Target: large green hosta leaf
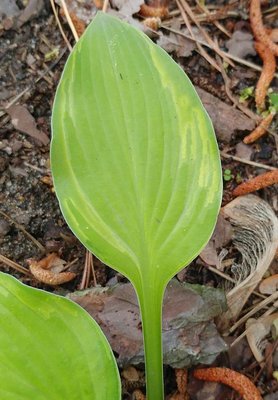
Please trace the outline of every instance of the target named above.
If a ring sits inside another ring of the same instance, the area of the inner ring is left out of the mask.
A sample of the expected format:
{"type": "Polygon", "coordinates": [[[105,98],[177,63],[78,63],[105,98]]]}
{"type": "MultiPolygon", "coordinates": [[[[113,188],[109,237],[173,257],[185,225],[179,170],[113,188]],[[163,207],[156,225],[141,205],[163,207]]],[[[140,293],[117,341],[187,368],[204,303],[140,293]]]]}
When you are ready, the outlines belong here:
{"type": "Polygon", "coordinates": [[[218,150],[211,122],[189,80],[179,66],[160,48],[139,31],[115,18],[100,13],[91,24],[74,49],[67,62],[56,96],[53,113],[53,136],[51,158],[55,187],[63,213],[70,227],[86,247],[104,262],[128,277],[135,286],[140,302],[143,322],[147,369],[148,399],[154,400],[163,398],[161,380],[162,373],[160,332],[161,326],[161,302],[165,286],[170,278],[197,255],[209,239],[216,221],[221,195],[221,176],[218,150]]]}
{"type": "Polygon", "coordinates": [[[0,273],[0,399],[6,400],[120,400],[120,383],[116,364],[113,354],[105,337],[96,323],[84,310],[67,299],[25,286],[9,275],[0,273]]]}

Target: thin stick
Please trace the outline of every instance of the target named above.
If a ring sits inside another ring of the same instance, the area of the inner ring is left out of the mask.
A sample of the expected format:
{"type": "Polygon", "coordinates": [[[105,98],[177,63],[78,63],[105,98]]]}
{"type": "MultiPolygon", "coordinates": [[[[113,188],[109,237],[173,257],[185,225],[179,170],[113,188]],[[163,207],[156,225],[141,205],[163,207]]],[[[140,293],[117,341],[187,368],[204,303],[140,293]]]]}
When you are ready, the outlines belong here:
{"type": "Polygon", "coordinates": [[[219,57],[217,57],[219,62],[220,67],[222,76],[224,81],[225,88],[227,95],[234,105],[235,106],[239,109],[246,115],[251,119],[257,121],[259,120],[259,117],[246,107],[245,107],[241,104],[240,103],[237,98],[234,97],[231,91],[230,86],[230,80],[219,57]]]}
{"type": "Polygon", "coordinates": [[[54,0],[50,0],[50,1],[55,18],[61,34],[70,52],[71,52],[73,48],[72,47],[68,39],[67,38],[65,33],[60,22],[57,12],[55,7],[54,0]]]}
{"type": "MultiPolygon", "coordinates": [[[[232,35],[229,33],[223,25],[218,22],[220,21],[214,20],[213,19],[211,20],[214,25],[227,36],[228,36],[230,39],[232,35]]],[[[206,21],[207,17],[209,18],[211,17],[211,13],[210,12],[205,5],[203,5],[197,0],[196,2],[201,11],[203,11],[205,15],[205,17],[204,21],[206,21]]],[[[200,21],[197,15],[196,18],[199,22],[201,22],[200,21]]]]}
{"type": "Polygon", "coordinates": [[[225,55],[220,49],[218,45],[216,45],[209,35],[206,30],[202,28],[201,24],[197,21],[194,14],[191,9],[186,0],[176,0],[178,4],[181,4],[183,8],[189,16],[199,29],[202,34],[206,40],[210,45],[214,51],[228,63],[233,66],[235,65],[229,60],[229,59],[225,57],[225,55]]]}
{"type": "MultiPolygon", "coordinates": [[[[223,272],[212,266],[207,266],[205,267],[214,273],[218,275],[224,279],[225,279],[235,284],[238,282],[232,278],[228,275],[223,272]]],[[[258,297],[265,299],[266,297],[262,294],[255,291],[252,293],[258,297]]]]}
{"type": "Polygon", "coordinates": [[[65,0],[61,0],[61,2],[66,19],[74,37],[75,41],[78,42],[79,38],[69,13],[67,6],[65,2],[65,0]]]}
{"type": "Polygon", "coordinates": [[[73,265],[78,261],[78,258],[76,258],[64,266],[65,267],[61,270],[64,271],[65,271],[73,265]]]}
{"type": "Polygon", "coordinates": [[[220,153],[223,158],[227,158],[228,159],[230,158],[234,160],[242,163],[260,168],[266,169],[269,170],[276,170],[277,168],[266,165],[252,161],[228,154],[222,151],[220,153]]]}
{"type": "Polygon", "coordinates": [[[90,264],[93,278],[94,286],[97,286],[97,282],[96,275],[94,267],[93,256],[91,252],[89,253],[90,257],[90,264]]]}
{"type": "Polygon", "coordinates": [[[18,271],[28,276],[31,276],[31,272],[30,274],[29,270],[17,263],[2,255],[0,255],[0,262],[1,262],[18,271]]]}
{"type": "MultiPolygon", "coordinates": [[[[245,337],[247,333],[247,328],[243,333],[236,338],[230,345],[230,347],[232,347],[234,346],[245,337]]],[[[260,318],[270,315],[274,312],[277,311],[277,307],[273,307],[275,306],[272,307],[265,312],[260,318]]]]}
{"type": "MultiPolygon", "coordinates": [[[[204,41],[197,38],[192,38],[191,36],[177,30],[169,27],[161,23],[160,27],[164,29],[184,37],[195,42],[197,42],[213,50],[215,49],[211,46],[211,45],[204,41]]],[[[222,51],[222,54],[234,61],[251,68],[257,71],[262,71],[262,67],[253,63],[240,58],[224,51],[222,51]]],[[[275,77],[278,77],[278,75],[276,72],[275,77]]]]}
{"type": "Polygon", "coordinates": [[[2,215],[12,223],[28,237],[39,249],[42,253],[45,253],[45,249],[38,240],[37,240],[28,232],[26,230],[22,225],[18,223],[8,215],[4,212],[0,210],[0,214],[2,215]]]}
{"type": "Polygon", "coordinates": [[[251,310],[241,318],[230,328],[228,332],[231,333],[233,332],[242,324],[254,314],[259,311],[263,308],[268,304],[275,301],[277,298],[278,300],[278,291],[277,291],[267,298],[258,304],[251,310]]]}
{"type": "Polygon", "coordinates": [[[108,8],[109,0],[104,0],[104,2],[102,10],[105,14],[106,13],[108,8]]]}
{"type": "MultiPolygon", "coordinates": [[[[214,68],[220,72],[221,72],[219,67],[215,61],[205,50],[199,42],[195,41],[198,49],[200,53],[214,68]]],[[[177,4],[180,10],[184,21],[191,35],[192,39],[195,39],[195,36],[191,27],[189,20],[185,11],[182,6],[182,5],[179,0],[177,0],[177,4]]]]}

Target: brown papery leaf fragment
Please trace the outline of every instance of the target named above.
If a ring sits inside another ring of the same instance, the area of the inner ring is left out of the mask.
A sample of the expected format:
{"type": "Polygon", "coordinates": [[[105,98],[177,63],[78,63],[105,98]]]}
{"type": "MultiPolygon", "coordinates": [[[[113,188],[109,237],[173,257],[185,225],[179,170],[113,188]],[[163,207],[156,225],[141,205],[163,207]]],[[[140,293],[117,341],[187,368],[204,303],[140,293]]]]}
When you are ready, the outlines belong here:
{"type": "Polygon", "coordinates": [[[271,171],[262,174],[248,181],[242,183],[234,189],[233,194],[235,196],[242,196],[244,195],[261,189],[278,183],[278,169],[271,171]]]}
{"type": "Polygon", "coordinates": [[[264,316],[257,320],[253,318],[249,318],[246,323],[246,335],[248,343],[253,354],[257,362],[260,363],[264,360],[264,351],[267,344],[263,342],[267,335],[269,335],[274,320],[278,318],[278,312],[270,315],[264,316]]]}
{"type": "Polygon", "coordinates": [[[243,139],[243,142],[246,144],[250,144],[254,142],[260,138],[267,133],[267,130],[273,119],[275,115],[275,113],[271,113],[265,117],[255,129],[254,131],[253,131],[243,139]]]}
{"type": "Polygon", "coordinates": [[[208,381],[222,383],[232,388],[238,392],[242,396],[244,400],[262,400],[262,396],[256,386],[252,383],[250,379],[243,375],[233,370],[226,368],[219,368],[215,367],[217,368],[198,369],[193,372],[194,377],[198,379],[208,381]]]}
{"type": "Polygon", "coordinates": [[[278,46],[273,42],[268,34],[266,29],[263,24],[262,16],[261,11],[261,5],[260,0],[251,0],[250,5],[250,21],[252,29],[252,30],[257,41],[262,42],[265,46],[269,48],[274,55],[278,56],[278,46]]]}
{"type": "Polygon", "coordinates": [[[261,42],[255,42],[255,48],[260,57],[263,61],[263,68],[258,82],[256,87],[255,94],[255,100],[257,108],[261,109],[265,109],[265,98],[270,84],[274,76],[276,68],[276,60],[274,55],[272,51],[261,42]]]}
{"type": "Polygon", "coordinates": [[[275,293],[278,289],[278,274],[275,274],[265,279],[260,283],[259,288],[260,293],[265,294],[271,294],[275,293]]]}
{"type": "Polygon", "coordinates": [[[25,133],[41,142],[42,144],[46,145],[49,143],[49,139],[47,135],[37,129],[35,121],[33,117],[27,109],[27,108],[21,105],[13,105],[6,109],[7,113],[10,115],[13,126],[19,131],[25,133]]]}

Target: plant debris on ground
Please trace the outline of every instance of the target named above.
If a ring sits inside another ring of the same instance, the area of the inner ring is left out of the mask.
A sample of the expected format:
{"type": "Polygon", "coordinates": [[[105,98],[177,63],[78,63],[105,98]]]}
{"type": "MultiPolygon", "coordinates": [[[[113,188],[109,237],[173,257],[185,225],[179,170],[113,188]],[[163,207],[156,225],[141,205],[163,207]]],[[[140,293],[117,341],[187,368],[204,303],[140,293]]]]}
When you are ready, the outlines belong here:
{"type": "Polygon", "coordinates": [[[169,288],[165,298],[164,333],[168,355],[165,359],[165,389],[169,399],[235,399],[235,389],[246,399],[278,399],[278,335],[277,330],[278,276],[278,224],[276,215],[278,210],[277,182],[278,139],[277,126],[278,94],[277,76],[278,6],[274,0],[216,0],[212,1],[178,0],[165,1],[97,0],[2,0],[0,6],[1,66],[0,115],[0,269],[29,285],[70,297],[79,303],[104,325],[109,335],[117,337],[114,350],[119,354],[124,399],[144,399],[144,373],[138,308],[126,279],[105,265],[86,250],[71,233],[62,216],[54,192],[49,161],[50,121],[54,96],[65,62],[74,45],[98,10],[113,14],[142,30],[171,55],[191,79],[214,125],[222,159],[224,193],[222,208],[214,234],[200,256],[180,272],[169,288]],[[211,314],[205,314],[203,304],[209,292],[211,296],[211,314]],[[127,324],[123,332],[114,314],[117,310],[127,324]],[[218,290],[225,290],[228,306],[227,311],[218,290]],[[187,320],[193,308],[198,320],[187,320]],[[207,366],[212,363],[212,369],[196,369],[193,365],[207,366]],[[221,384],[233,380],[232,389],[221,384]],[[249,383],[237,373],[245,375],[249,383]]]}

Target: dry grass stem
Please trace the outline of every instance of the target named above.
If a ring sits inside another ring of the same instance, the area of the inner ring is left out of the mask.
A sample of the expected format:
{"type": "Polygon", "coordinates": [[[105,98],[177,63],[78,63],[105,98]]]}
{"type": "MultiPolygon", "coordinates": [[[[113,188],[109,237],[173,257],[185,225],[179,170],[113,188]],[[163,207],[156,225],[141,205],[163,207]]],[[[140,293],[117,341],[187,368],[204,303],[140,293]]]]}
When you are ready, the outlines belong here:
{"type": "Polygon", "coordinates": [[[222,151],[220,153],[223,158],[229,159],[229,158],[242,163],[245,164],[260,168],[270,170],[274,170],[275,172],[276,168],[261,163],[259,163],[245,159],[235,156],[228,154],[222,151]]]}
{"type": "Polygon", "coordinates": [[[79,37],[76,30],[72,20],[66,4],[65,1],[66,0],[61,0],[62,8],[66,18],[69,26],[71,30],[73,35],[76,42],[78,42],[79,38],[79,37]]]}
{"type": "Polygon", "coordinates": [[[28,232],[26,230],[22,225],[18,223],[8,215],[4,212],[0,210],[0,214],[3,216],[16,226],[16,228],[20,230],[36,245],[43,254],[45,251],[44,245],[43,247],[40,242],[37,240],[28,232]]]}
{"type": "Polygon", "coordinates": [[[28,276],[32,276],[31,275],[29,271],[29,270],[23,267],[19,264],[2,255],[0,255],[0,262],[12,268],[17,271],[22,273],[28,276]]]}
{"type": "Polygon", "coordinates": [[[56,8],[54,2],[54,0],[50,0],[51,5],[56,21],[61,34],[70,52],[71,52],[73,48],[72,47],[68,39],[67,38],[62,26],[60,22],[56,8]]]}

